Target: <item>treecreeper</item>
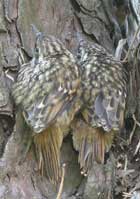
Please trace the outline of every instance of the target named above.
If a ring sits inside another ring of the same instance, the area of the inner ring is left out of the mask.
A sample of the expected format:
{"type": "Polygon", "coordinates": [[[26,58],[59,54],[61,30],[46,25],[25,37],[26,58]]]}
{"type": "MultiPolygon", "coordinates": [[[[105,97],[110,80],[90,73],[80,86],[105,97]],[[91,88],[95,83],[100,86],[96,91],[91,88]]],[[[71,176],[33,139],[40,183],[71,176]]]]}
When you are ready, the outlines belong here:
{"type": "Polygon", "coordinates": [[[18,72],[17,80],[13,87],[12,94],[17,107],[16,128],[16,132],[27,135],[27,139],[31,139],[31,146],[35,154],[39,171],[44,176],[51,182],[54,183],[59,182],[61,175],[60,150],[64,136],[67,134],[69,126],[75,114],[79,109],[81,105],[80,96],[80,73],[74,57],[70,51],[66,49],[63,43],[58,39],[52,36],[46,36],[42,33],[37,33],[34,50],[34,55],[32,59],[29,63],[23,64],[18,72]]]}
{"type": "Polygon", "coordinates": [[[116,133],[123,130],[124,124],[124,115],[127,93],[126,85],[128,80],[127,70],[126,70],[125,66],[112,55],[108,53],[106,49],[101,46],[97,44],[83,41],[79,44],[77,56],[78,64],[81,70],[81,82],[82,92],[81,96],[82,106],[79,112],[74,119],[71,125],[73,134],[73,141],[75,149],[79,152],[79,161],[81,169],[81,174],[88,175],[90,170],[93,165],[95,161],[99,163],[104,163],[105,159],[105,154],[110,148],[114,137],[116,133]]]}

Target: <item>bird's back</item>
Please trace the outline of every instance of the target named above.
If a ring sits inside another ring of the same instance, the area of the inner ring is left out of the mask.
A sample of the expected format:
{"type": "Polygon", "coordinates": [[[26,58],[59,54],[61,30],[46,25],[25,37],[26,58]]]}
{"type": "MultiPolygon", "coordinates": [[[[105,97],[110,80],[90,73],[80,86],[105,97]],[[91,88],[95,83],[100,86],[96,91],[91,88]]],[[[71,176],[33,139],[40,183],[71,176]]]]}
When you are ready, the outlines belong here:
{"type": "Polygon", "coordinates": [[[102,127],[106,131],[110,131],[111,129],[118,130],[122,124],[123,117],[125,106],[126,92],[127,74],[126,70],[122,64],[118,61],[111,55],[102,47],[96,44],[82,44],[79,48],[79,52],[81,56],[79,60],[79,64],[82,69],[82,82],[83,92],[82,99],[85,105],[83,109],[83,113],[84,117],[89,124],[94,127],[102,127]]]}
{"type": "MultiPolygon", "coordinates": [[[[36,62],[33,60],[29,63],[22,66],[18,73],[17,83],[14,86],[13,91],[13,95],[15,99],[17,105],[21,105],[25,117],[28,124],[33,128],[35,132],[40,132],[43,130],[55,120],[58,115],[60,116],[65,109],[69,109],[70,101],[77,95],[78,89],[80,82],[79,70],[74,59],[72,55],[68,50],[63,50],[66,48],[61,49],[60,47],[62,44],[56,47],[57,42],[55,41],[54,45],[57,50],[53,49],[52,54],[43,58],[40,62],[36,62]],[[53,53],[55,51],[57,54],[53,53]]],[[[50,40],[48,45],[52,45],[53,41],[50,40]]]]}
{"type": "MultiPolygon", "coordinates": [[[[33,59],[29,63],[22,65],[18,73],[17,81],[13,87],[13,96],[15,100],[16,105],[18,105],[20,109],[25,122],[30,129],[27,133],[32,134],[31,138],[33,139],[33,146],[36,157],[38,164],[39,169],[43,175],[45,175],[50,181],[54,182],[58,182],[61,173],[60,160],[60,150],[65,132],[69,128],[69,124],[80,107],[80,91],[81,79],[79,69],[77,65],[73,55],[65,47],[59,40],[52,37],[44,37],[40,33],[36,39],[35,48],[35,53],[33,59]]],[[[22,124],[19,126],[17,125],[19,131],[23,132],[23,126],[22,124]]],[[[18,117],[16,122],[18,125],[18,117]]]]}
{"type": "Polygon", "coordinates": [[[126,92],[127,74],[124,66],[111,55],[102,47],[96,44],[91,44],[84,41],[79,44],[77,59],[78,57],[78,63],[81,69],[81,77],[82,91],[81,100],[83,104],[79,114],[76,116],[71,125],[73,134],[73,143],[76,150],[79,151],[79,156],[78,158],[83,175],[87,175],[92,167],[94,166],[94,161],[97,161],[99,163],[104,163],[105,157],[105,152],[109,150],[113,141],[115,134],[122,128],[124,116],[126,96],[126,92]]]}

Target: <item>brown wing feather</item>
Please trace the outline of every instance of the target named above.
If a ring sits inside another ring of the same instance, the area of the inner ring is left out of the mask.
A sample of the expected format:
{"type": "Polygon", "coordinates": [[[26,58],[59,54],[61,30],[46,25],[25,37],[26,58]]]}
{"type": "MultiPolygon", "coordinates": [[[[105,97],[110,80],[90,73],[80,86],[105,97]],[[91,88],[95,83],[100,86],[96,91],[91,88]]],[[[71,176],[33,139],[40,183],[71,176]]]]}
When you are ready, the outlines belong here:
{"type": "Polygon", "coordinates": [[[13,88],[13,94],[16,104],[20,106],[25,120],[27,124],[32,130],[32,134],[34,135],[33,140],[34,145],[38,164],[41,171],[48,179],[54,182],[58,181],[60,176],[61,171],[60,166],[60,150],[63,138],[65,131],[69,126],[69,124],[80,107],[80,99],[79,101],[80,93],[80,76],[78,67],[72,54],[56,40],[51,40],[50,43],[48,39],[48,46],[44,50],[44,44],[42,45],[43,49],[42,53],[45,53],[46,57],[42,58],[40,57],[35,62],[34,58],[30,63],[23,65],[19,71],[17,81],[13,88]]]}

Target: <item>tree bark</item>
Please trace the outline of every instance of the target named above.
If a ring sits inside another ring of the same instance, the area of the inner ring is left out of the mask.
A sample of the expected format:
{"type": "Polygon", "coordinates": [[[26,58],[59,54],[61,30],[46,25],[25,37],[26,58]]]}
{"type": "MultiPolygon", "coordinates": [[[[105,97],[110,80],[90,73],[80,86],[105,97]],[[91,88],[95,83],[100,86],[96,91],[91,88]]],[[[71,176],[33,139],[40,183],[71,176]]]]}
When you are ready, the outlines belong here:
{"type": "Polygon", "coordinates": [[[140,125],[136,118],[140,118],[140,82],[139,77],[140,70],[139,41],[139,34],[134,38],[135,33],[140,25],[140,0],[125,0],[123,1],[117,0],[41,0],[2,0],[0,3],[0,158],[0,199],[53,199],[57,196],[59,185],[55,186],[52,185],[38,175],[35,161],[31,152],[25,160],[21,161],[21,153],[19,141],[19,136],[14,127],[16,109],[11,94],[11,89],[16,77],[20,64],[28,61],[32,58],[35,39],[31,26],[32,23],[41,31],[48,35],[53,35],[60,39],[73,54],[75,54],[80,39],[88,40],[98,43],[103,46],[118,59],[123,60],[129,48],[131,49],[127,60],[124,65],[129,71],[128,93],[125,125],[125,129],[116,139],[105,164],[101,165],[95,163],[94,167],[91,171],[89,177],[83,177],[80,173],[78,162],[77,154],[73,148],[71,136],[66,137],[63,143],[61,154],[62,159],[62,163],[66,163],[64,186],[62,195],[62,199],[113,199],[132,197],[136,195],[136,199],[140,198],[138,190],[140,189],[139,180],[140,176],[139,171],[140,158],[139,157],[139,138],[140,140],[139,129],[140,125]]]}

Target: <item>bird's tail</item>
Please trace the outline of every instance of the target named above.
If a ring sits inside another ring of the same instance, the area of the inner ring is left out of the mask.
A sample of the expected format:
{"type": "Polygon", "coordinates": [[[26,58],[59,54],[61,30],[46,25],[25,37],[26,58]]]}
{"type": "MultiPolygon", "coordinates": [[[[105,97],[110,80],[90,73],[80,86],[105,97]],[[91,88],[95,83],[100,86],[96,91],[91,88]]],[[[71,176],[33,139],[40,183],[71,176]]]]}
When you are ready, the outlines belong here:
{"type": "Polygon", "coordinates": [[[63,136],[62,132],[60,128],[55,126],[56,125],[52,125],[44,131],[38,134],[34,135],[33,141],[34,145],[34,149],[36,158],[38,163],[39,169],[41,173],[42,176],[46,176],[49,181],[53,183],[57,183],[59,180],[61,176],[60,157],[60,150],[62,142],[63,136]]]}
{"type": "Polygon", "coordinates": [[[104,160],[105,152],[108,151],[111,146],[113,139],[114,135],[115,135],[113,131],[108,132],[105,133],[103,129],[101,128],[94,128],[90,127],[82,120],[74,120],[72,124],[73,140],[74,146],[77,151],[79,151],[79,158],[78,158],[82,172],[80,173],[87,174],[93,165],[95,161],[99,163],[104,163],[104,160]]]}

